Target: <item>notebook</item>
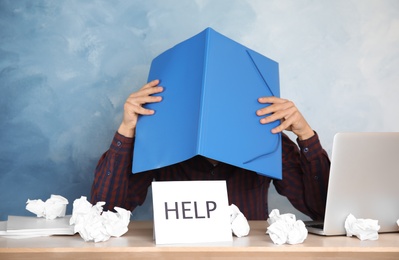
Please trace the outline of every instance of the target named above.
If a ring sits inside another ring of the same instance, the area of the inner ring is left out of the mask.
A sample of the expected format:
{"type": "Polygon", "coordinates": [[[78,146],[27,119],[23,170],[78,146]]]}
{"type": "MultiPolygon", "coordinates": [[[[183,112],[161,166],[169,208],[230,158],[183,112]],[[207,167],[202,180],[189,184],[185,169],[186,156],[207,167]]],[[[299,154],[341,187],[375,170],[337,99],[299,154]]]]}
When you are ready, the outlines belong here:
{"type": "Polygon", "coordinates": [[[44,218],[39,218],[35,216],[8,216],[8,220],[0,222],[0,237],[19,238],[24,238],[44,236],[59,235],[75,235],[74,226],[69,224],[70,217],[69,215],[61,218],[57,218],[53,220],[48,220],[44,218]]]}
{"type": "Polygon", "coordinates": [[[399,218],[399,132],[381,132],[377,133],[363,132],[361,133],[337,133],[334,138],[332,149],[330,174],[324,223],[306,222],[307,227],[309,232],[322,235],[345,235],[346,231],[344,226],[345,220],[350,213],[358,219],[372,219],[377,220],[380,227],[379,233],[390,232],[398,232],[398,226],[396,222],[399,218]]]}

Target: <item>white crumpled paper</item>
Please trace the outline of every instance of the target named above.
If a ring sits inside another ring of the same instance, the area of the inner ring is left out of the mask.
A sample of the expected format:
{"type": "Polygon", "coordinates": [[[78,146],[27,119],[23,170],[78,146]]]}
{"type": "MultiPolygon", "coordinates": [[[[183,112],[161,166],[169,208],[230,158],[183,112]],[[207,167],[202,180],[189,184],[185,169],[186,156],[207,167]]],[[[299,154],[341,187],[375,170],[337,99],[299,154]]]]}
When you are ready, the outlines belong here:
{"type": "Polygon", "coordinates": [[[37,215],[37,217],[43,217],[49,220],[52,220],[58,217],[64,217],[66,212],[66,205],[69,203],[67,199],[59,195],[51,195],[51,197],[44,202],[40,199],[36,200],[32,200],[28,199],[26,203],[27,203],[26,208],[29,211],[37,215]]]}
{"type": "Polygon", "coordinates": [[[93,206],[84,195],[80,197],[82,198],[74,200],[72,216],[69,224],[74,225],[74,232],[79,234],[86,242],[90,241],[99,242],[107,241],[111,237],[120,237],[128,231],[128,226],[130,219],[131,212],[125,209],[117,207],[114,208],[116,212],[106,211],[103,212],[103,206],[106,202],[99,202],[93,206]]]}
{"type": "Polygon", "coordinates": [[[230,210],[230,219],[231,227],[232,231],[235,236],[240,237],[246,236],[249,234],[250,228],[250,227],[246,218],[236,205],[232,204],[229,206],[230,210]]]}
{"type": "Polygon", "coordinates": [[[377,240],[379,236],[378,235],[378,229],[379,231],[380,227],[378,224],[378,220],[366,219],[357,219],[351,214],[349,214],[346,219],[345,222],[346,235],[349,236],[353,236],[353,235],[357,237],[361,240],[377,240]]]}
{"type": "Polygon", "coordinates": [[[271,211],[271,212],[267,221],[269,225],[266,232],[270,237],[274,243],[280,245],[285,243],[292,244],[297,244],[302,243],[307,238],[308,232],[303,221],[301,220],[297,220],[294,214],[289,213],[280,215],[278,208],[271,211]]]}

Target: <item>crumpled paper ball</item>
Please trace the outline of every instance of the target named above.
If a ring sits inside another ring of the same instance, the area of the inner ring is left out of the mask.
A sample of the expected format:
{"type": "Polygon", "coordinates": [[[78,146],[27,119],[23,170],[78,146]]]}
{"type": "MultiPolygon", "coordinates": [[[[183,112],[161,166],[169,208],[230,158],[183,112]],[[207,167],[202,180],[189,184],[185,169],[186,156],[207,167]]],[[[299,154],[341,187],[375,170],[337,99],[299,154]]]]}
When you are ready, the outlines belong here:
{"type": "Polygon", "coordinates": [[[114,208],[116,212],[107,211],[103,212],[103,206],[106,202],[97,202],[94,206],[89,202],[85,196],[81,196],[81,198],[74,201],[72,215],[70,221],[70,225],[74,225],[74,232],[79,234],[86,241],[103,242],[108,240],[112,237],[120,237],[128,231],[128,226],[130,219],[131,212],[125,209],[118,207],[114,208]]]}
{"type": "Polygon", "coordinates": [[[66,205],[69,203],[67,199],[59,195],[51,195],[51,197],[44,202],[40,199],[36,200],[32,200],[28,199],[26,203],[27,203],[26,208],[29,211],[37,215],[37,217],[43,217],[49,220],[52,220],[58,217],[64,217],[66,212],[66,205]]]}
{"type": "Polygon", "coordinates": [[[295,215],[290,213],[280,215],[278,208],[271,211],[271,212],[267,221],[269,225],[266,232],[274,243],[280,245],[285,243],[292,244],[297,244],[302,243],[307,238],[308,232],[303,221],[301,220],[296,220],[295,215]]]}
{"type": "Polygon", "coordinates": [[[235,236],[240,237],[246,236],[249,234],[250,228],[249,224],[246,218],[236,205],[232,204],[229,206],[230,210],[230,219],[231,227],[232,231],[235,236]]]}
{"type": "Polygon", "coordinates": [[[346,219],[345,222],[346,235],[349,236],[353,236],[353,235],[357,237],[361,240],[377,240],[379,236],[377,231],[381,228],[378,224],[378,220],[366,219],[357,219],[351,214],[349,214],[346,219]]]}

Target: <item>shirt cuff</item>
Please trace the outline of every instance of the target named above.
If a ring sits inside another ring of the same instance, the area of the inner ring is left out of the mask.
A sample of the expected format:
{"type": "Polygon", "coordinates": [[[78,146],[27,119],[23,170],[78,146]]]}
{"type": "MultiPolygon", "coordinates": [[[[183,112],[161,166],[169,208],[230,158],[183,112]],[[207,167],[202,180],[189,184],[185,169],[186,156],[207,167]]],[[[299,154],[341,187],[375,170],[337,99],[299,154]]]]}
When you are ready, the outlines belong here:
{"type": "Polygon", "coordinates": [[[304,140],[299,140],[299,138],[297,138],[297,142],[300,148],[301,152],[301,153],[308,161],[312,161],[314,159],[318,158],[319,155],[323,153],[323,149],[322,147],[317,133],[315,131],[315,135],[308,139],[304,140]]]}
{"type": "Polygon", "coordinates": [[[112,141],[110,149],[117,153],[130,153],[132,152],[133,142],[134,142],[134,138],[125,137],[117,132],[116,132],[112,141]]]}

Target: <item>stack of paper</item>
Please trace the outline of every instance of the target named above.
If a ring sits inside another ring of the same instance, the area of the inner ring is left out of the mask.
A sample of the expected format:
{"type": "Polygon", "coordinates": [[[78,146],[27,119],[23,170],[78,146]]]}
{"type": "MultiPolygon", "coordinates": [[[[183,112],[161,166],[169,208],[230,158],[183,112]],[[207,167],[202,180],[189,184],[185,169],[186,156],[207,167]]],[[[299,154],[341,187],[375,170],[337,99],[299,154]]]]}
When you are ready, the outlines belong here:
{"type": "Polygon", "coordinates": [[[44,218],[31,217],[27,216],[8,216],[8,220],[0,222],[0,236],[11,238],[24,238],[44,236],[59,235],[74,235],[74,227],[69,224],[70,216],[68,216],[61,218],[57,218],[53,220],[48,220],[44,218]]]}

